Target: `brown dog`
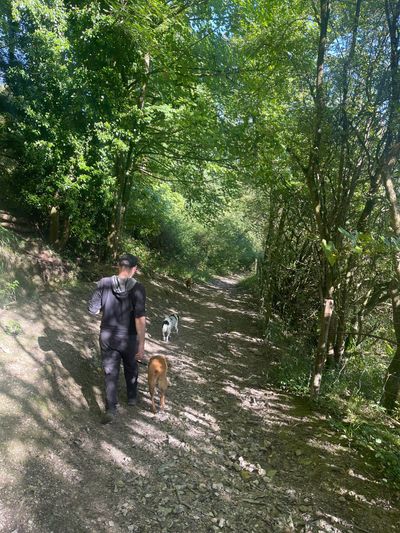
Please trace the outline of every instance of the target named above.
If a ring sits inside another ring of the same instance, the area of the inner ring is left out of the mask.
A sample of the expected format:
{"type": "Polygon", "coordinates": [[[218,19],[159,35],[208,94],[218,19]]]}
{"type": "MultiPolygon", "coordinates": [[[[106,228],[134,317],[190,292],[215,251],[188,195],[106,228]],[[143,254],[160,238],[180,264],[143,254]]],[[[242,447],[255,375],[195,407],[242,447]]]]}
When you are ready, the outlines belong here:
{"type": "Polygon", "coordinates": [[[190,277],[185,280],[185,283],[186,287],[189,291],[192,288],[194,283],[193,284],[193,279],[190,277]]]}
{"type": "Polygon", "coordinates": [[[153,413],[156,413],[155,399],[154,399],[156,387],[159,389],[160,397],[160,408],[164,410],[165,404],[165,396],[168,385],[167,376],[167,371],[168,367],[166,358],[163,356],[153,356],[150,360],[148,366],[148,382],[152,405],[152,409],[153,413]]]}

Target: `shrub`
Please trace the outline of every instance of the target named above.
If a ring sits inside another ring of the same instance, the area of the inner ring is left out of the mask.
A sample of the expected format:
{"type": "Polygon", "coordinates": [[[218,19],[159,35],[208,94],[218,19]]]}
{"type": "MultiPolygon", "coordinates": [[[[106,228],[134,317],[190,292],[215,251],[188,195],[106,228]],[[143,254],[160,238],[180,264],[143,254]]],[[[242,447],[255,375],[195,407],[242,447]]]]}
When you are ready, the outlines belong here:
{"type": "Polygon", "coordinates": [[[7,335],[13,336],[17,336],[22,333],[22,328],[19,322],[14,320],[9,320],[4,326],[4,330],[7,335]]]}
{"type": "Polygon", "coordinates": [[[10,303],[15,301],[17,294],[17,290],[19,286],[19,282],[16,280],[11,281],[7,281],[0,279],[0,307],[4,307],[10,303]]]}

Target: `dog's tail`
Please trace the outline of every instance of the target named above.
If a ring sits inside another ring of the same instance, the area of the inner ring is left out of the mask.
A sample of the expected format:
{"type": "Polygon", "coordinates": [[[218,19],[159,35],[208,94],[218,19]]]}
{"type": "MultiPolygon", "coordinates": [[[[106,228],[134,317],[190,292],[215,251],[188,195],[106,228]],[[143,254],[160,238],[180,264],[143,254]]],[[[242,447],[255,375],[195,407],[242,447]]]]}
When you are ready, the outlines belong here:
{"type": "Polygon", "coordinates": [[[153,374],[157,377],[161,374],[167,371],[168,366],[167,360],[165,356],[154,356],[150,359],[149,366],[149,372],[151,368],[151,370],[153,374]]]}

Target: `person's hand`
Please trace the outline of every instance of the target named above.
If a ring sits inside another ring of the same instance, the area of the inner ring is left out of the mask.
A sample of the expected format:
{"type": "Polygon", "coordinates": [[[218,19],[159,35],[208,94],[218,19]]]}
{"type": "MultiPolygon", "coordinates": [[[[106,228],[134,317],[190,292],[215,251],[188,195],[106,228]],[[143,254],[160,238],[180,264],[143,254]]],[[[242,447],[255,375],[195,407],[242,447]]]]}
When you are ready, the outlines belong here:
{"type": "Polygon", "coordinates": [[[144,347],[139,347],[137,352],[135,356],[136,360],[139,361],[143,360],[144,358],[144,347]]]}

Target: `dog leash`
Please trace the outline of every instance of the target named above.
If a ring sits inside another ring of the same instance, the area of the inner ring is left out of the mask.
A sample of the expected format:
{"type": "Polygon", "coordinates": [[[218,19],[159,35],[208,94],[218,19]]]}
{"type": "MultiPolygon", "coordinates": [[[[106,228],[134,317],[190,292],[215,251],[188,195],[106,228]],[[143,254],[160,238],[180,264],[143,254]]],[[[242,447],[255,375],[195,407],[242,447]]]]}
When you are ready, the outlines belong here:
{"type": "Polygon", "coordinates": [[[148,366],[148,362],[146,361],[138,360],[138,362],[137,360],[138,364],[145,366],[148,366]]]}

